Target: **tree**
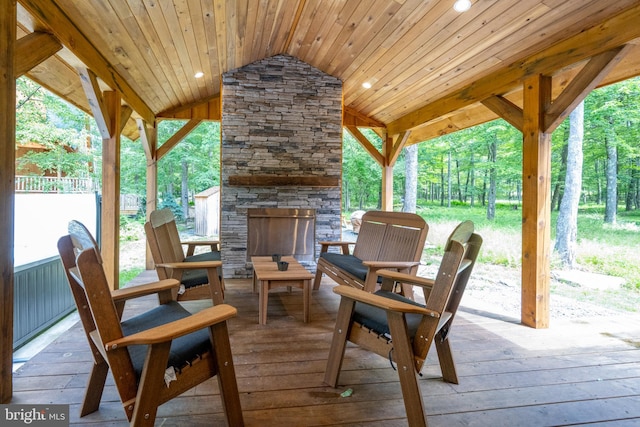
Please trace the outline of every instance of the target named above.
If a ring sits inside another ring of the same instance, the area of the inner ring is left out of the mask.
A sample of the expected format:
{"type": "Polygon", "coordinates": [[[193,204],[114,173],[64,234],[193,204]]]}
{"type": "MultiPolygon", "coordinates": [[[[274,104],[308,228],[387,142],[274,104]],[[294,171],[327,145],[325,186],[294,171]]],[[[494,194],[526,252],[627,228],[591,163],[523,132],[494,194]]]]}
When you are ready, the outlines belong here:
{"type": "Polygon", "coordinates": [[[582,146],[584,127],[584,102],[581,102],[569,116],[569,135],[567,147],[565,184],[556,226],[556,238],[555,249],[560,256],[561,262],[566,266],[572,269],[576,256],[575,250],[577,241],[577,225],[578,209],[582,185],[582,176],[583,154],[582,146]]]}
{"type": "Polygon", "coordinates": [[[86,176],[88,172],[87,164],[90,159],[83,149],[88,133],[85,124],[87,115],[83,112],[52,94],[27,78],[22,77],[16,80],[16,143],[21,144],[36,142],[47,148],[44,152],[32,152],[22,157],[19,161],[19,167],[28,163],[36,165],[40,170],[54,173],[59,177],[64,176],[86,176]]]}
{"type": "Polygon", "coordinates": [[[418,163],[418,146],[415,144],[404,148],[405,162],[405,182],[404,201],[402,211],[405,212],[416,212],[417,202],[417,185],[418,163]]]}

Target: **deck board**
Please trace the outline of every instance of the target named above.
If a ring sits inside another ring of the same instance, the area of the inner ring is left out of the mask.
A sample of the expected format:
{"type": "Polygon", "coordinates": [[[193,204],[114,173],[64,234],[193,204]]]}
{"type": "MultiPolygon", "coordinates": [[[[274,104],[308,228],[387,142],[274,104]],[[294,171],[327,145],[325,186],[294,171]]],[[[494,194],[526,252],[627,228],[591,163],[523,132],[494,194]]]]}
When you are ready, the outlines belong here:
{"type": "MultiPolygon", "coordinates": [[[[460,385],[447,384],[441,380],[435,352],[431,352],[420,380],[430,426],[495,426],[612,425],[622,427],[640,424],[640,317],[631,315],[618,318],[559,320],[546,330],[536,330],[519,325],[516,321],[478,310],[463,300],[451,337],[460,379],[460,385]]],[[[303,324],[301,290],[274,290],[270,295],[267,325],[258,325],[258,295],[251,292],[249,280],[226,280],[226,301],[238,308],[238,316],[230,321],[229,327],[245,423],[249,426],[302,426],[329,425],[406,426],[406,420],[398,379],[388,360],[351,345],[347,349],[338,388],[333,389],[322,382],[338,301],[329,281],[312,294],[311,323],[303,324]],[[340,392],[350,388],[354,391],[350,398],[340,397],[340,392]]],[[[112,379],[108,379],[99,411],[81,419],[77,417],[92,359],[79,323],[18,369],[14,377],[14,403],[61,403],[70,405],[71,426],[119,426],[127,424],[112,379]]],[[[170,426],[224,425],[217,383],[211,379],[159,408],[157,425],[170,426]]],[[[152,299],[145,299],[125,311],[127,317],[155,303],[152,299]]],[[[195,310],[207,303],[190,302],[189,308],[195,310]]]]}

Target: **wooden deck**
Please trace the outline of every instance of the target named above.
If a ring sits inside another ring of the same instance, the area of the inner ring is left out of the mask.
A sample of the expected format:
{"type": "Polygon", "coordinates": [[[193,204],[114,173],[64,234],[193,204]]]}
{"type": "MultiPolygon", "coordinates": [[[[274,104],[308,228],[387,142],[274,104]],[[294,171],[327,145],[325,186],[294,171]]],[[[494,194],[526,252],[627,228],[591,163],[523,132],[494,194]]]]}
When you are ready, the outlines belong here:
{"type": "MultiPolygon", "coordinates": [[[[476,310],[464,300],[451,337],[457,360],[460,385],[447,384],[441,381],[436,359],[432,359],[424,370],[421,384],[430,426],[520,426],[595,425],[640,426],[640,316],[554,321],[550,330],[533,330],[511,320],[476,310]]],[[[399,426],[407,425],[397,376],[387,360],[353,347],[348,348],[338,390],[321,384],[338,301],[328,282],[312,294],[311,323],[302,322],[302,290],[273,290],[270,295],[267,326],[258,325],[258,294],[252,294],[250,280],[226,280],[226,301],[238,308],[239,316],[230,322],[231,338],[246,426],[298,426],[337,425],[399,426]],[[354,390],[350,397],[341,397],[340,393],[348,389],[354,390]]],[[[112,381],[108,381],[99,412],[79,419],[78,414],[91,359],[80,325],[76,325],[15,372],[13,403],[70,404],[71,425],[119,426],[127,424],[112,381]]],[[[159,408],[157,426],[223,425],[216,381],[210,380],[159,408]]],[[[154,303],[148,299],[128,308],[127,315],[154,303]]],[[[149,271],[140,278],[148,279],[149,271]]]]}

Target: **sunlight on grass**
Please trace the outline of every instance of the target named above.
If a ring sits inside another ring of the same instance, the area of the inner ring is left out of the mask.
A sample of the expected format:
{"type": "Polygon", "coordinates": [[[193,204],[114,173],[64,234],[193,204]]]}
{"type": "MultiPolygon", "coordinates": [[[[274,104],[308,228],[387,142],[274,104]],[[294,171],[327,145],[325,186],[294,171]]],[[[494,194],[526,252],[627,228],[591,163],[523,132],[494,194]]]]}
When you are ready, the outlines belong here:
{"type": "MultiPolygon", "coordinates": [[[[626,311],[640,311],[640,255],[636,249],[640,244],[640,217],[636,214],[625,212],[619,215],[617,224],[604,224],[602,209],[590,207],[580,211],[578,223],[578,239],[576,251],[576,269],[596,273],[623,278],[626,284],[619,290],[586,289],[564,283],[555,283],[550,292],[578,300],[626,311]]],[[[509,204],[498,205],[495,221],[487,221],[484,207],[454,206],[450,208],[432,205],[423,207],[417,212],[423,216],[429,225],[429,230],[423,262],[429,265],[438,263],[448,235],[460,221],[468,219],[474,221],[478,233],[482,236],[484,241],[479,259],[480,263],[491,264],[516,269],[521,267],[522,236],[521,231],[521,211],[515,209],[509,204]]],[[[554,243],[557,212],[553,212],[551,229],[552,247],[554,243]]],[[[556,256],[552,254],[552,269],[561,268],[556,256]]]]}

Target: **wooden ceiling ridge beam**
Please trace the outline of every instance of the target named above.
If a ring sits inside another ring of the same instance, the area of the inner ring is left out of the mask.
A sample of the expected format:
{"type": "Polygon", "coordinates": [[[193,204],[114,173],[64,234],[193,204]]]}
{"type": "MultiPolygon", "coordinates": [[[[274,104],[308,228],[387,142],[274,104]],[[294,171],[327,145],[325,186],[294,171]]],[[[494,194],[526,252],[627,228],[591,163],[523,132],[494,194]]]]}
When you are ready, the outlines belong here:
{"type": "Polygon", "coordinates": [[[385,158],[377,149],[356,126],[347,125],[345,127],[356,139],[374,159],[379,165],[384,166],[385,164],[385,158]]]}
{"type": "Polygon", "coordinates": [[[61,43],[67,47],[89,68],[95,72],[97,76],[113,89],[119,91],[124,99],[141,117],[150,122],[155,121],[155,114],[142,98],[134,91],[128,83],[96,48],[59,7],[56,3],[51,1],[45,2],[38,0],[19,0],[20,4],[36,19],[54,35],[61,43]]]}
{"type": "Polygon", "coordinates": [[[387,125],[388,132],[394,136],[406,130],[412,129],[437,118],[493,96],[507,92],[528,77],[538,74],[550,74],[567,66],[616,48],[640,37],[640,27],[637,23],[640,19],[640,4],[637,4],[601,23],[553,45],[536,54],[512,63],[508,66],[475,81],[469,85],[409,113],[387,125]]]}
{"type": "Polygon", "coordinates": [[[201,119],[192,119],[187,122],[172,136],[163,144],[157,148],[156,153],[156,157],[158,161],[163,157],[181,141],[193,131],[202,121],[201,119]]]}
{"type": "Polygon", "coordinates": [[[56,37],[48,33],[36,31],[28,34],[16,41],[15,70],[15,77],[17,78],[23,75],[62,49],[62,45],[56,37]]]}

